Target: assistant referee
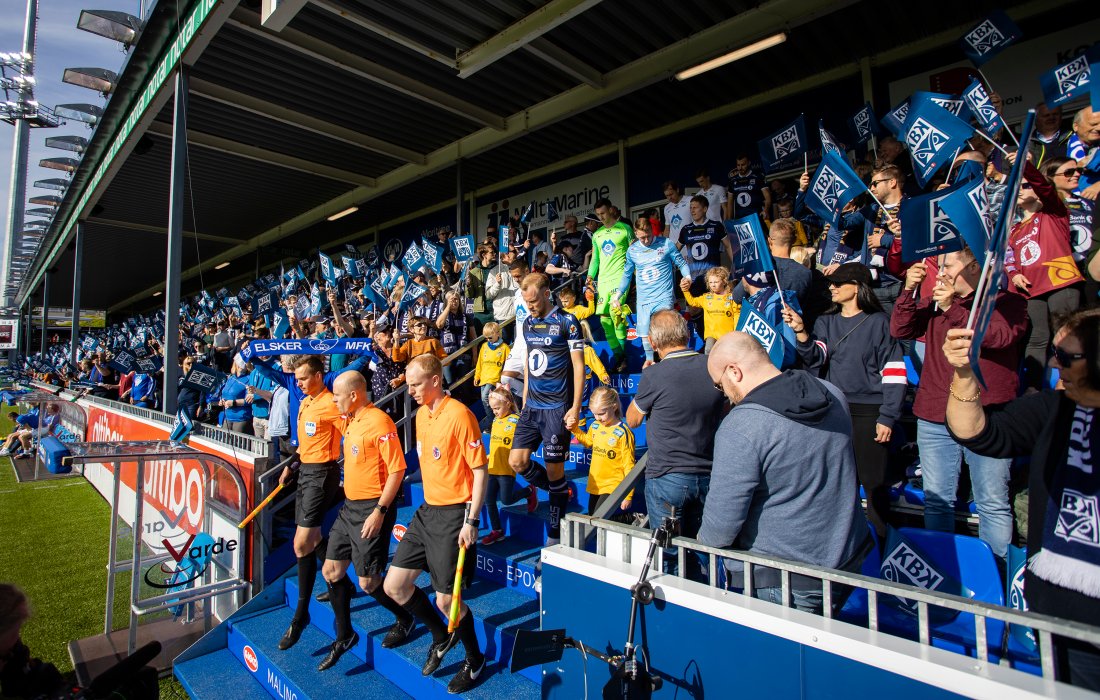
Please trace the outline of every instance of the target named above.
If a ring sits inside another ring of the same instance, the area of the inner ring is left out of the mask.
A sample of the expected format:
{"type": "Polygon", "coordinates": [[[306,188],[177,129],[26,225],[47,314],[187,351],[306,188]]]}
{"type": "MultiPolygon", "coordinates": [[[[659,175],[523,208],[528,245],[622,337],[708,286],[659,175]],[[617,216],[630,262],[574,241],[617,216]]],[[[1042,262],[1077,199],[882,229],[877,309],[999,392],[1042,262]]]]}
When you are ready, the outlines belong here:
{"type": "Polygon", "coordinates": [[[389,554],[389,539],[396,520],[395,501],[406,470],[406,463],[395,425],[390,417],[367,400],[367,383],[358,371],[341,374],[334,382],[333,396],[336,407],[343,416],[344,491],[347,499],[329,533],[327,553],[322,572],[328,585],[335,618],[336,636],[329,653],[317,668],[322,671],[332,667],[346,651],[354,647],[359,640],[351,625],[351,602],[355,589],[346,573],[353,562],[362,589],[398,618],[381,644],[386,649],[405,643],[413,624],[412,616],[386,594],[381,585],[389,554]]]}
{"type": "Polygon", "coordinates": [[[451,604],[451,594],[460,545],[467,547],[463,586],[468,584],[475,559],[480,513],[486,488],[487,458],[476,418],[469,409],[443,391],[442,365],[437,357],[425,354],[410,361],[405,372],[409,392],[420,406],[416,415],[417,452],[419,456],[425,502],[417,511],[399,545],[384,583],[385,592],[429,628],[433,638],[422,673],[426,676],[434,673],[449,650],[460,640],[467,654],[464,663],[448,685],[449,693],[463,693],[474,687],[483,673],[486,661],[479,647],[472,615],[464,601],[461,605],[460,622],[454,635],[447,635],[447,626],[433,607],[427,595],[414,584],[421,570],[429,572],[438,607],[446,616],[451,604]]]}
{"type": "MultiPolygon", "coordinates": [[[[340,476],[337,461],[341,454],[341,427],[343,420],[330,391],[325,385],[323,364],[319,356],[301,356],[294,363],[294,374],[298,388],[306,395],[299,404],[298,421],[298,455],[300,462],[296,499],[294,549],[297,559],[299,594],[296,610],[290,626],[278,644],[278,649],[285,650],[295,645],[310,620],[308,606],[316,579],[317,569],[316,549],[321,540],[321,527],[324,514],[338,501],[340,476]]],[[[280,477],[280,483],[289,482],[295,470],[287,466],[280,477]]]]}

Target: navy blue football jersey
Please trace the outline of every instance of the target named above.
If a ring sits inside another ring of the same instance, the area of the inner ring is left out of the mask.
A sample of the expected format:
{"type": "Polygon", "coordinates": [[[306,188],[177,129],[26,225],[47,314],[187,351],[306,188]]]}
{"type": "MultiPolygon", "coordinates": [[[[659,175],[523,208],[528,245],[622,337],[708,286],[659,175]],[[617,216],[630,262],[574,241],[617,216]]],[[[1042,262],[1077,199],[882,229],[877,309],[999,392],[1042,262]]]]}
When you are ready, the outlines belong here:
{"type": "Polygon", "coordinates": [[[732,199],[731,219],[741,218],[751,213],[759,213],[763,206],[764,199],[761,191],[766,185],[764,177],[756,172],[751,172],[745,176],[739,175],[735,169],[729,172],[728,192],[732,199]]]}
{"type": "Polygon", "coordinates": [[[573,315],[554,307],[542,319],[531,315],[524,320],[522,330],[527,349],[527,391],[526,406],[543,409],[569,407],[573,402],[573,370],[570,352],[584,350],[584,342],[578,322],[573,315]]]}
{"type": "Polygon", "coordinates": [[[698,225],[693,221],[683,226],[680,231],[680,240],[683,256],[688,264],[693,278],[697,277],[708,269],[720,265],[722,241],[726,234],[724,226],[719,222],[708,220],[698,225]]]}

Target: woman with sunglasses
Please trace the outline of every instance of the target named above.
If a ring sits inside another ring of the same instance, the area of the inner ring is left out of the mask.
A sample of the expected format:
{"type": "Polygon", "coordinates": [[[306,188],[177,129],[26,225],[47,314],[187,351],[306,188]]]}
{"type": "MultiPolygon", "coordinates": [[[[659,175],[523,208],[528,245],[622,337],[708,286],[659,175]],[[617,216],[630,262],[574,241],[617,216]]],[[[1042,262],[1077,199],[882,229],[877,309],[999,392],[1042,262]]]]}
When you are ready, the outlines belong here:
{"type": "MultiPolygon", "coordinates": [[[[1071,313],[1079,308],[1084,279],[1074,259],[1067,208],[1052,182],[1029,162],[1025,166],[1021,185],[1016,204],[1022,213],[1022,219],[1011,229],[1005,267],[1012,288],[1026,298],[1031,327],[1025,350],[1024,371],[1025,386],[1038,389],[1043,382],[1052,333],[1051,317],[1071,313]]],[[[1007,157],[1014,162],[1015,153],[1007,157]]]]}
{"type": "Polygon", "coordinates": [[[890,509],[889,479],[887,474],[888,448],[895,422],[900,418],[907,382],[901,348],[890,332],[890,320],[872,291],[870,270],[859,262],[841,264],[832,275],[826,275],[834,308],[817,318],[811,334],[800,316],[788,306],[783,312],[784,321],[796,334],[797,350],[807,370],[828,381],[841,390],[848,401],[853,427],[852,438],[858,479],[866,494],[868,517],[879,536],[885,537],[890,509]]]}
{"type": "MultiPolygon", "coordinates": [[[[954,369],[946,410],[947,427],[958,442],[972,451],[988,457],[1007,458],[1030,455],[1026,585],[1025,589],[1029,610],[1100,627],[1100,547],[1096,546],[1097,504],[1100,499],[1100,309],[1088,309],[1072,314],[1056,333],[1053,344],[1054,360],[1061,374],[1057,391],[1029,394],[1001,406],[982,408],[982,392],[968,360],[973,330],[949,329],[942,350],[954,369]]],[[[1057,680],[1100,691],[1100,647],[1053,636],[1057,680]]]]}
{"type": "Polygon", "coordinates": [[[1084,306],[1094,306],[1100,286],[1090,279],[1086,271],[1086,259],[1093,242],[1094,201],[1078,195],[1080,179],[1085,169],[1079,166],[1076,160],[1066,157],[1056,157],[1045,161],[1040,170],[1053,184],[1058,194],[1062,199],[1068,211],[1069,223],[1074,258],[1080,271],[1086,280],[1084,294],[1084,306]]]}

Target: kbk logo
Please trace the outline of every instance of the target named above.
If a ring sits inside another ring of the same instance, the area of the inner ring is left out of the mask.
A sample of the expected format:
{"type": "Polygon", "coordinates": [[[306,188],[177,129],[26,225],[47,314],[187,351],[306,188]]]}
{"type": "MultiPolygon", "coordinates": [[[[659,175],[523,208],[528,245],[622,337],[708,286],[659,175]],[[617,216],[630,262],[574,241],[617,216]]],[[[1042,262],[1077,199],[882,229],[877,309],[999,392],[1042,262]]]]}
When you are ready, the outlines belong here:
{"type": "Polygon", "coordinates": [[[772,146],[777,160],[796,152],[800,146],[800,142],[796,127],[792,126],[772,138],[772,146]]]}
{"type": "MultiPolygon", "coordinates": [[[[884,560],[880,572],[884,579],[898,583],[911,585],[931,591],[939,588],[944,582],[944,577],[910,547],[902,541],[884,560]]],[[[914,614],[917,612],[917,602],[909,600],[898,598],[905,609],[914,614]]]]}
{"type": "Polygon", "coordinates": [[[1055,75],[1060,93],[1064,95],[1088,83],[1090,78],[1090,73],[1088,59],[1085,54],[1055,70],[1055,75]]]}
{"type": "Polygon", "coordinates": [[[259,667],[257,655],[251,646],[245,645],[242,651],[242,655],[246,666],[250,672],[255,673],[257,672],[259,667]]]}
{"type": "Polygon", "coordinates": [[[928,167],[949,138],[947,134],[937,129],[925,119],[917,117],[906,135],[906,141],[910,149],[913,160],[923,167],[928,167]]]}
{"type": "Polygon", "coordinates": [[[777,334],[775,330],[761,317],[755,313],[750,311],[750,314],[744,325],[743,330],[754,337],[759,341],[766,351],[770,351],[776,340],[777,334]]]}
{"type": "Polygon", "coordinates": [[[828,166],[822,165],[820,174],[814,182],[813,189],[814,195],[831,210],[837,210],[839,200],[848,189],[849,185],[846,181],[837,176],[828,166]]]}
{"type": "Polygon", "coordinates": [[[861,139],[870,135],[870,113],[865,108],[855,115],[854,120],[854,125],[858,135],[861,139]]]}
{"type": "Polygon", "coordinates": [[[996,26],[993,22],[987,19],[965,36],[965,41],[981,56],[1005,41],[1005,37],[996,26]]]}

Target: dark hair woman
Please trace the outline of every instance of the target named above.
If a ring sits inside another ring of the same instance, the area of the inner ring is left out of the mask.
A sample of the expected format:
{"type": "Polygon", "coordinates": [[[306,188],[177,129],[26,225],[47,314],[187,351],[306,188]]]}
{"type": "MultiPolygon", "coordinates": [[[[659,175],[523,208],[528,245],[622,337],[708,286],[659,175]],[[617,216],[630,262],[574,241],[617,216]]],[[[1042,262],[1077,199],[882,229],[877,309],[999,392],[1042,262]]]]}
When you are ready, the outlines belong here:
{"type": "Polygon", "coordinates": [[[798,352],[806,368],[839,388],[848,400],[853,424],[852,440],[855,454],[858,478],[866,493],[868,517],[880,537],[885,535],[890,510],[889,481],[887,474],[888,448],[894,425],[900,416],[906,388],[906,376],[901,347],[891,335],[889,318],[874,295],[871,285],[871,274],[866,266],[856,262],[842,265],[827,278],[834,309],[817,318],[811,335],[799,314],[788,308],[783,311],[784,320],[796,334],[798,352]]]}

